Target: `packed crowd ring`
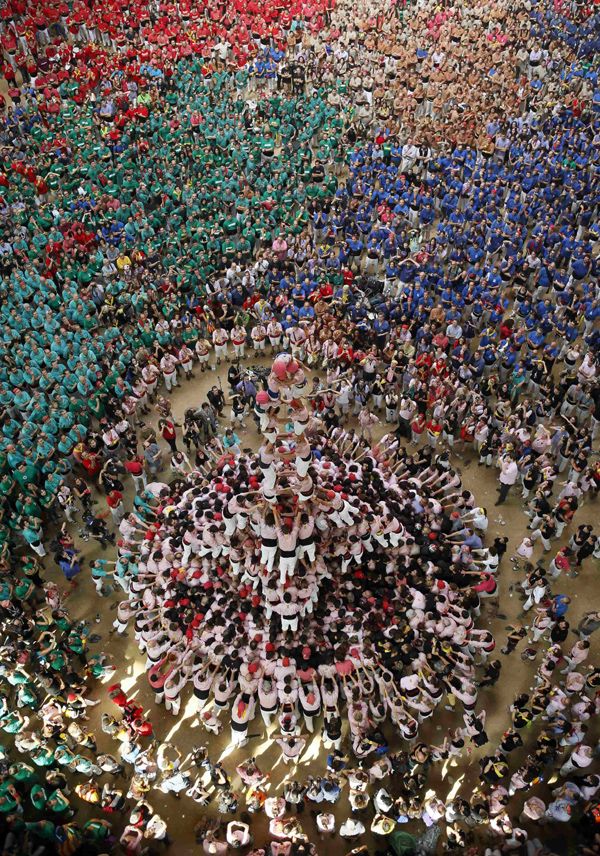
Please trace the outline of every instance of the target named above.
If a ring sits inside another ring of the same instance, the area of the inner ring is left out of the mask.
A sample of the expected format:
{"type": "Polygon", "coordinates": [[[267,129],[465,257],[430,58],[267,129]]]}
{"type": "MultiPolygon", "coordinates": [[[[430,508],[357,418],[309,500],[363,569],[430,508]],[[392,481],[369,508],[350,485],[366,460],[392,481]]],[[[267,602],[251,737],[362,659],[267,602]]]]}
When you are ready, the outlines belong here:
{"type": "Polygon", "coordinates": [[[176,812],[155,810],[153,791],[198,803],[197,842],[208,856],[243,847],[256,856],[316,855],[337,834],[357,853],[510,852],[538,856],[561,822],[580,853],[599,853],[600,788],[593,731],[600,681],[590,640],[600,625],[600,612],[588,611],[576,628],[566,618],[580,568],[600,556],[600,538],[577,514],[600,490],[597,437],[600,424],[598,250],[599,139],[598,14],[582,2],[448,5],[326,0],[285,3],[33,3],[12,0],[0,10],[4,87],[1,98],[0,237],[0,552],[2,624],[0,726],[9,736],[0,750],[0,831],[4,854],[136,854],[171,846],[176,812]],[[70,616],[68,597],[89,576],[99,597],[119,595],[110,635],[135,636],[156,705],[149,715],[124,685],[121,661],[94,651],[94,624],[70,616]],[[498,504],[518,502],[530,518],[528,539],[487,536],[490,511],[464,486],[460,469],[471,461],[498,474],[498,504]],[[485,692],[499,681],[503,656],[531,661],[532,687],[509,704],[510,723],[497,746],[486,734],[485,692]],[[195,698],[196,729],[208,739],[187,759],[174,742],[158,742],[153,725],[195,698]],[[500,572],[510,561],[522,610],[500,651],[488,626],[499,613],[500,572]],[[277,789],[252,756],[251,729],[261,723],[291,772],[277,789]],[[436,770],[478,751],[479,788],[431,790],[436,770]],[[210,391],[176,415],[168,393],[214,369],[210,391]],[[419,736],[420,725],[447,713],[464,719],[435,745],[419,736]],[[235,766],[215,760],[210,740],[227,728],[235,766]],[[301,757],[316,735],[328,750],[306,776],[301,757]],[[99,742],[85,722],[108,694],[99,742]],[[269,819],[269,838],[255,840],[251,818],[261,812],[269,819]],[[88,820],[74,817],[85,801],[96,808],[88,820]],[[256,431],[256,454],[243,440],[256,431]]]}

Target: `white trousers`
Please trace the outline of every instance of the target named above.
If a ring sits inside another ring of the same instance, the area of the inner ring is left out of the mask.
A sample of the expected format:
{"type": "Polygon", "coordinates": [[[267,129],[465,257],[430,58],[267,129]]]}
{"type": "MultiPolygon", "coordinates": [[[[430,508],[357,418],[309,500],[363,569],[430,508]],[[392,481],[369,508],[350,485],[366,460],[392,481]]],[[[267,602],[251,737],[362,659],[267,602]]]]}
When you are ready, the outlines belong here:
{"type": "Polygon", "coordinates": [[[181,704],[181,700],[180,696],[171,699],[165,695],[165,706],[166,710],[171,712],[176,717],[179,713],[181,704]]]}
{"type": "Polygon", "coordinates": [[[263,544],[261,544],[261,556],[260,560],[261,564],[265,564],[269,572],[273,571],[274,562],[277,551],[277,546],[266,546],[263,544]]]}
{"type": "Polygon", "coordinates": [[[305,554],[308,556],[310,561],[314,562],[316,558],[316,552],[315,543],[303,545],[301,543],[298,548],[298,558],[302,558],[305,554]]]}
{"type": "Polygon", "coordinates": [[[283,586],[287,577],[292,577],[294,572],[297,560],[297,556],[296,555],[289,557],[280,557],[279,565],[280,577],[280,582],[283,586]]]}
{"type": "Polygon", "coordinates": [[[169,392],[177,383],[177,374],[175,370],[169,373],[163,372],[163,376],[166,387],[169,392]]]}

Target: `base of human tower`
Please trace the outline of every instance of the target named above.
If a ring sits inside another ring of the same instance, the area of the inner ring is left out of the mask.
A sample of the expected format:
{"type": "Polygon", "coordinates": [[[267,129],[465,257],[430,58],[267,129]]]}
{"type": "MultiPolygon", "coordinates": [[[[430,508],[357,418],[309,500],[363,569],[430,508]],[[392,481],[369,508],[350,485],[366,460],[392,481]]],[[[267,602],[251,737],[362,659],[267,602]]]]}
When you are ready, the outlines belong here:
{"type": "Polygon", "coordinates": [[[374,751],[373,737],[389,718],[405,740],[412,741],[447,692],[466,698],[465,709],[474,709],[477,691],[463,676],[461,659],[468,669],[475,649],[490,651],[495,641],[488,630],[475,630],[469,610],[477,600],[448,584],[448,575],[476,572],[476,563],[435,526],[442,509],[434,494],[444,493],[445,470],[427,461],[421,473],[408,472],[392,450],[397,443],[373,450],[339,428],[328,436],[311,413],[304,366],[285,353],[275,360],[265,388],[257,394],[255,411],[263,441],[256,455],[231,454],[211,483],[187,489],[165,518],[162,534],[177,557],[171,575],[157,573],[154,591],[166,617],[174,622],[173,646],[166,657],[148,643],[150,684],[174,715],[179,711],[179,694],[187,682],[192,683],[201,723],[219,733],[222,713],[231,721],[233,746],[245,744],[251,722],[259,712],[267,726],[277,716],[284,759],[290,760],[302,749],[301,714],[308,732],[322,713],[325,745],[341,745],[341,710],[346,707],[354,755],[360,758],[374,751]]]}

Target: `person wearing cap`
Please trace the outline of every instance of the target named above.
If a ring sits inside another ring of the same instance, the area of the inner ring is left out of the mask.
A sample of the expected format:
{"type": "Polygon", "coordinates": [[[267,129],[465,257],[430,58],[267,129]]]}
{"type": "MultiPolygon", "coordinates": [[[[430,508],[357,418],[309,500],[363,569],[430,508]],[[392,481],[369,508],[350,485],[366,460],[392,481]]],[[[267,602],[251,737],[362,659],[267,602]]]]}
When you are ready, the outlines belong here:
{"type": "MultiPolygon", "coordinates": [[[[239,675],[238,679],[240,687],[243,693],[250,695],[255,696],[258,690],[259,681],[263,671],[259,661],[257,655],[251,653],[246,656],[248,661],[242,664],[239,671],[239,675]]],[[[257,601],[259,604],[260,600],[258,597],[257,601]]]]}
{"type": "Polygon", "coordinates": [[[244,693],[239,693],[233,701],[231,713],[231,745],[234,747],[241,747],[246,745],[248,741],[248,730],[250,723],[254,717],[256,705],[255,698],[244,693]]]}
{"type": "Polygon", "coordinates": [[[199,722],[208,731],[218,736],[223,730],[223,725],[218,716],[210,711],[202,711],[199,717],[199,722]]]}

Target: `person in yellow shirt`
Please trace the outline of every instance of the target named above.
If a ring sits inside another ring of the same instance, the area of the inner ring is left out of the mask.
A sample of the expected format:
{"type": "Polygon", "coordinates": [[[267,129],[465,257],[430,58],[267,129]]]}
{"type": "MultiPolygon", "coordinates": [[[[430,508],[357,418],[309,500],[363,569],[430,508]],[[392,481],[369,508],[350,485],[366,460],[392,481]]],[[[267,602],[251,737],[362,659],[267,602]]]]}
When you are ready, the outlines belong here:
{"type": "Polygon", "coordinates": [[[127,272],[131,269],[132,263],[130,258],[122,252],[121,252],[116,260],[116,265],[119,271],[123,271],[127,272]]]}

